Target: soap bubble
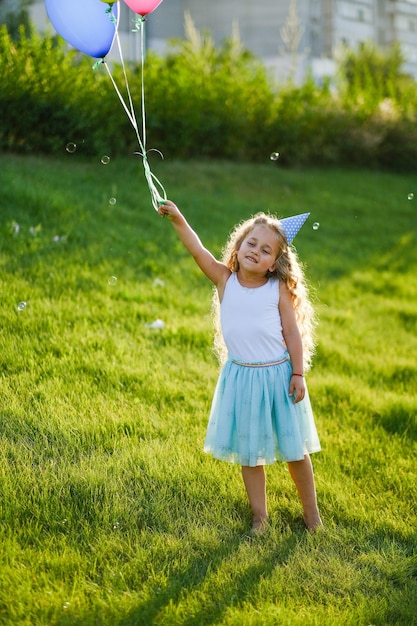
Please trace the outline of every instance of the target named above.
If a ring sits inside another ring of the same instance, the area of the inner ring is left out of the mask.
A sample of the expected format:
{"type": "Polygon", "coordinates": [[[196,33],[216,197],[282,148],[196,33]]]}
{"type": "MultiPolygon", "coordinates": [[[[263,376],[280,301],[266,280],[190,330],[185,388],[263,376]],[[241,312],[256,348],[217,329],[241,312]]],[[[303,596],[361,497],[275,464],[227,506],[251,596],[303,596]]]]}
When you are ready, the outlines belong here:
{"type": "Polygon", "coordinates": [[[117,201],[116,198],[113,197],[109,199],[109,204],[111,205],[115,205],[117,201]]]}
{"type": "Polygon", "coordinates": [[[145,325],[149,328],[156,329],[160,329],[164,328],[165,324],[164,323],[161,319],[157,319],[153,322],[145,325]]]}
{"type": "Polygon", "coordinates": [[[66,146],[66,151],[69,153],[73,153],[75,152],[77,147],[75,143],[71,142],[69,142],[66,146]]]}
{"type": "Polygon", "coordinates": [[[117,280],[118,280],[117,276],[111,276],[108,280],[108,284],[111,286],[115,286],[117,284],[117,280]]]}
{"type": "Polygon", "coordinates": [[[280,155],[278,152],[273,152],[272,154],[271,152],[270,159],[272,161],[277,161],[280,155]]]}
{"type": "Polygon", "coordinates": [[[414,193],[409,193],[408,196],[408,200],[413,200],[414,198],[414,193]]]}
{"type": "Polygon", "coordinates": [[[106,155],[104,155],[103,157],[102,155],[101,162],[102,164],[107,165],[110,161],[110,157],[106,155]]]}
{"type": "Polygon", "coordinates": [[[313,230],[317,231],[319,229],[320,225],[318,222],[315,222],[312,227],[313,229],[313,230]]]}
{"type": "Polygon", "coordinates": [[[20,302],[19,302],[17,307],[18,311],[22,311],[26,309],[27,305],[27,303],[23,301],[22,301],[20,302]]]}

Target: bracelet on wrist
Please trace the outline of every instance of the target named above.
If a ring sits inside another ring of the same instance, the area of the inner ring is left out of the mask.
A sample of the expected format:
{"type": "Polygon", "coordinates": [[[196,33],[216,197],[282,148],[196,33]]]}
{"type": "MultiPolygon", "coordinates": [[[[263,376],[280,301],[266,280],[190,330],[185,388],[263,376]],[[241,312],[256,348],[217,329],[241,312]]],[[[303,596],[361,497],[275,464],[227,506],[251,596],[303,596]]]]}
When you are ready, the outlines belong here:
{"type": "Polygon", "coordinates": [[[304,377],[304,375],[299,373],[294,373],[293,371],[292,376],[304,377]]]}

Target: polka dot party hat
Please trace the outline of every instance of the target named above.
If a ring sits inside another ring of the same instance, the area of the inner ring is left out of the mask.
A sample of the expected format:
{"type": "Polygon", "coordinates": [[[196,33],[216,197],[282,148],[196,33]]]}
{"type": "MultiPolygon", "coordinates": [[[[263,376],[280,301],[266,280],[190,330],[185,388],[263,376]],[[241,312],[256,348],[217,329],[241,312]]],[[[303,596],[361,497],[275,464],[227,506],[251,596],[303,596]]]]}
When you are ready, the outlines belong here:
{"type": "Polygon", "coordinates": [[[280,219],[280,222],[285,232],[288,244],[290,244],[303,225],[306,220],[309,217],[310,213],[305,213],[294,216],[286,218],[280,219]]]}

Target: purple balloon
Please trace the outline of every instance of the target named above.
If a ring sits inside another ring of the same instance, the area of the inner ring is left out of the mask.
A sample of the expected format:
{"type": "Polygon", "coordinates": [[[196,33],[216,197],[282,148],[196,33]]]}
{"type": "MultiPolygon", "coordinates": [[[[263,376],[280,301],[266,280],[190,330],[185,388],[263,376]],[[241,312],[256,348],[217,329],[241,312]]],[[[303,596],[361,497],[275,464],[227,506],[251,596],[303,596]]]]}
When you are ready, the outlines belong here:
{"type": "Polygon", "coordinates": [[[114,3],[111,8],[116,22],[114,22],[106,11],[110,6],[99,0],[45,0],[47,14],[54,28],[70,45],[84,53],[96,58],[104,58],[111,49],[115,36],[119,15],[118,4],[114,3]]]}

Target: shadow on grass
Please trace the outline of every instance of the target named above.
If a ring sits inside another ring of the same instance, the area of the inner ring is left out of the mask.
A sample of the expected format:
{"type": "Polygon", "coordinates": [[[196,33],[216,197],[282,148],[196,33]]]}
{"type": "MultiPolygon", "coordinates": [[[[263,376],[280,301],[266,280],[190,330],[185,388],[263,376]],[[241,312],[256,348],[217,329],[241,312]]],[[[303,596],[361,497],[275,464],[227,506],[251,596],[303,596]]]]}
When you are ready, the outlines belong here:
{"type": "Polygon", "coordinates": [[[417,624],[417,556],[415,552],[415,547],[417,540],[417,533],[413,531],[408,538],[390,528],[375,528],[366,537],[366,545],[362,546],[362,565],[366,568],[366,560],[369,559],[368,569],[375,583],[383,586],[385,593],[373,604],[369,603],[367,618],[368,622],[377,626],[385,626],[392,623],[398,626],[409,626],[417,624]]]}
{"type": "Polygon", "coordinates": [[[281,540],[277,549],[269,551],[262,547],[264,539],[268,541],[267,537],[254,538],[238,536],[225,543],[217,550],[206,556],[197,558],[189,563],[185,569],[171,578],[166,587],[153,597],[140,604],[127,616],[119,622],[119,626],[160,623],[165,623],[162,615],[165,609],[169,609],[169,614],[165,615],[166,623],[180,623],[184,626],[190,626],[208,624],[219,624],[227,610],[233,605],[240,606],[245,602],[261,580],[270,576],[277,565],[284,564],[299,541],[302,534],[298,533],[281,540]],[[215,579],[217,572],[241,552],[249,550],[258,555],[255,562],[251,561],[248,567],[226,575],[222,575],[219,584],[208,582],[208,587],[205,586],[208,577],[215,579]],[[186,599],[192,593],[196,595],[195,601],[191,599],[188,611],[186,599]],[[184,608],[177,608],[182,598],[184,599],[184,608]],[[197,597],[201,588],[201,598],[197,597]]]}
{"type": "Polygon", "coordinates": [[[411,406],[406,406],[404,403],[396,402],[383,411],[375,416],[375,422],[380,425],[389,433],[395,435],[399,435],[411,442],[417,441],[417,418],[415,412],[411,406]]]}
{"type": "MultiPolygon", "coordinates": [[[[304,600],[292,603],[292,611],[303,605],[312,619],[304,618],[306,624],[316,624],[328,614],[334,624],[347,624],[367,623],[379,626],[390,624],[405,626],[415,625],[415,609],[417,598],[417,562],[414,550],[416,535],[406,537],[390,528],[377,527],[365,532],[346,527],[334,527],[316,537],[308,535],[294,519],[290,520],[293,533],[280,535],[277,528],[257,539],[232,534],[214,550],[189,560],[185,566],[172,572],[163,588],[157,588],[152,596],[138,602],[137,606],[111,622],[112,626],[131,626],[161,624],[180,624],[184,626],[199,626],[224,623],[227,612],[235,606],[245,624],[244,605],[252,606],[259,585],[273,579],[275,569],[288,566],[295,556],[296,577],[302,576],[306,587],[304,600]],[[338,566],[357,571],[352,585],[337,580],[338,566]],[[345,610],[343,598],[353,611],[350,618],[345,610]],[[311,571],[311,562],[316,563],[311,571]]],[[[98,623],[90,614],[85,621],[71,622],[72,626],[98,623]]],[[[289,570],[288,585],[294,583],[289,570]]],[[[271,595],[266,602],[276,604],[271,595]]],[[[294,615],[289,608],[287,619],[294,615]]],[[[253,623],[253,613],[247,623],[253,623]]]]}

